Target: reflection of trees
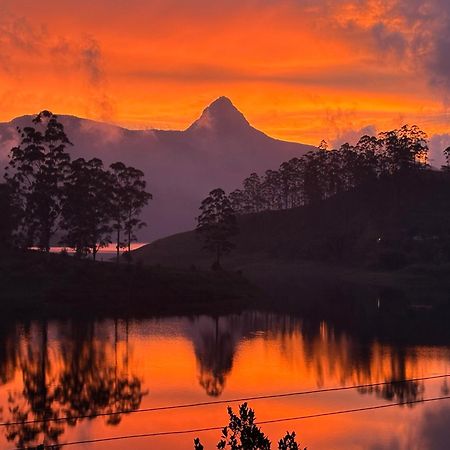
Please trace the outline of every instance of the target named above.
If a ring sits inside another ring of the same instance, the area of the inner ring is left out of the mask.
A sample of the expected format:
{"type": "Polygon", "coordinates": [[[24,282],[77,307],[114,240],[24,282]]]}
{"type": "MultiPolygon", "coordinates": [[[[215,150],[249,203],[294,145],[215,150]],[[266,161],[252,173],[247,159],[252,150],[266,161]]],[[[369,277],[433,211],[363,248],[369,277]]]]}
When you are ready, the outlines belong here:
{"type": "Polygon", "coordinates": [[[195,354],[200,366],[200,371],[199,378],[201,386],[205,389],[208,395],[216,397],[220,395],[224,389],[226,377],[232,369],[236,343],[235,337],[226,322],[219,323],[221,319],[217,318],[213,321],[205,322],[199,325],[196,335],[194,338],[195,354]]]}
{"type": "Polygon", "coordinates": [[[141,382],[137,377],[118,373],[117,362],[117,320],[115,326],[115,362],[113,367],[106,364],[107,358],[104,346],[99,348],[95,343],[92,323],[86,326],[77,327],[76,332],[77,336],[64,344],[62,351],[64,365],[59,377],[58,400],[65,416],[72,419],[68,422],[72,425],[76,424],[76,416],[104,414],[111,414],[107,419],[107,423],[113,425],[120,424],[121,416],[117,411],[129,412],[139,408],[144,393],[142,389],[141,382]]]}
{"type": "Polygon", "coordinates": [[[315,333],[310,325],[303,333],[304,348],[307,360],[314,371],[318,385],[322,386],[326,378],[335,377],[344,385],[352,384],[356,385],[365,384],[386,383],[358,390],[363,394],[374,394],[384,399],[401,403],[407,403],[423,399],[424,388],[424,382],[397,382],[401,380],[406,380],[415,377],[417,362],[415,351],[401,346],[385,346],[362,339],[358,339],[334,328],[324,322],[315,324],[315,333]]]}
{"type": "Polygon", "coordinates": [[[0,385],[5,384],[12,380],[16,369],[16,341],[17,337],[15,331],[15,327],[1,321],[0,324],[0,385]]]}
{"type": "Polygon", "coordinates": [[[258,313],[244,313],[240,315],[222,317],[217,319],[203,317],[191,322],[189,333],[194,345],[195,353],[199,366],[199,377],[201,385],[209,395],[216,396],[220,395],[224,389],[226,378],[232,369],[234,355],[239,342],[243,339],[250,339],[256,335],[276,342],[279,352],[286,358],[287,368],[297,358],[305,364],[305,369],[315,380],[318,387],[337,383],[345,386],[383,382],[387,384],[359,390],[360,393],[376,395],[387,400],[404,403],[420,400],[424,394],[424,382],[397,383],[397,381],[416,377],[417,372],[417,358],[414,348],[384,345],[336,329],[325,321],[309,321],[298,319],[292,316],[258,313]]]}
{"type": "MultiPolygon", "coordinates": [[[[384,399],[401,403],[405,403],[414,402],[423,399],[424,384],[416,381],[398,382],[395,379],[385,384],[367,388],[363,388],[358,391],[364,394],[374,394],[384,399]]],[[[409,404],[410,408],[415,404],[409,404]]]]}
{"type": "Polygon", "coordinates": [[[43,444],[53,444],[58,442],[59,437],[64,431],[64,425],[50,420],[59,417],[59,410],[57,402],[48,354],[48,344],[47,323],[43,321],[40,325],[40,342],[30,340],[27,350],[21,361],[21,368],[23,375],[23,392],[11,394],[9,400],[9,407],[11,414],[11,422],[18,422],[36,420],[41,422],[22,424],[13,424],[6,427],[6,437],[8,441],[14,441],[17,447],[23,447],[30,442],[35,442],[40,435],[44,436],[43,444]]]}
{"type": "MultiPolygon", "coordinates": [[[[361,389],[360,392],[363,393],[374,394],[384,399],[401,403],[415,402],[422,399],[425,387],[423,382],[414,381],[402,382],[398,380],[406,380],[412,377],[407,370],[407,361],[412,359],[412,355],[409,355],[403,348],[398,349],[392,349],[390,355],[390,361],[391,373],[390,378],[386,380],[387,384],[361,389]]],[[[407,406],[413,407],[414,403],[407,406]]]]}
{"type": "MultiPolygon", "coordinates": [[[[30,338],[21,358],[21,367],[23,375],[23,391],[12,394],[10,400],[10,422],[20,422],[6,426],[6,437],[20,448],[30,443],[41,442],[47,445],[57,444],[66,427],[76,425],[79,416],[94,416],[100,414],[110,414],[105,421],[109,425],[117,425],[123,416],[117,412],[129,412],[139,408],[142,398],[146,394],[142,390],[141,382],[138,378],[119,371],[116,356],[114,364],[108,363],[107,348],[104,341],[95,340],[93,324],[77,326],[73,334],[61,342],[61,359],[51,364],[47,339],[48,328],[44,321],[40,328],[40,343],[30,338]],[[69,420],[54,421],[65,417],[69,420]],[[34,423],[19,423],[32,420],[34,423]]],[[[117,347],[117,333],[114,346],[117,347]]]]}

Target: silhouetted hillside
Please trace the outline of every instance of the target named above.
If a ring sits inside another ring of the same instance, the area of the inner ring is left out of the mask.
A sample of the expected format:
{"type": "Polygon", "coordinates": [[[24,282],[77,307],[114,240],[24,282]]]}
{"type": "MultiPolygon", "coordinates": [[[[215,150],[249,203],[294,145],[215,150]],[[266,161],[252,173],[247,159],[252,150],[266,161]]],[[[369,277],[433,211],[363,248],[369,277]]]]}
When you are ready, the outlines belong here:
{"type": "MultiPolygon", "coordinates": [[[[450,178],[444,173],[427,170],[398,174],[378,180],[348,192],[342,193],[318,203],[289,210],[273,211],[246,215],[239,218],[240,234],[236,239],[236,249],[223,261],[226,268],[238,268],[264,259],[317,261],[340,265],[392,270],[419,263],[445,263],[450,261],[450,178]]],[[[201,244],[193,231],[162,239],[135,252],[135,257],[147,263],[186,267],[195,264],[205,268],[212,258],[201,249],[201,244]]]]}

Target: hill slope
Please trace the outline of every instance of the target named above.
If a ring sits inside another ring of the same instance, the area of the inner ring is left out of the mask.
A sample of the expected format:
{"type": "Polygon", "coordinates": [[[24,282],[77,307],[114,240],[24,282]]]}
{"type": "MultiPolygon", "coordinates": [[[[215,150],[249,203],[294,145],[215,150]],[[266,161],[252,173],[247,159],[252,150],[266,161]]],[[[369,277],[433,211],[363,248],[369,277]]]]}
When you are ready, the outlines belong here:
{"type": "MultiPolygon", "coordinates": [[[[282,162],[295,156],[299,156],[314,148],[306,145],[276,140],[253,128],[227,97],[221,97],[204,110],[200,118],[184,131],[140,130],[130,130],[107,124],[70,116],[59,116],[73,145],[69,150],[73,158],[82,157],[86,158],[99,157],[108,165],[119,160],[143,170],[154,199],[144,213],[144,219],[149,226],[140,233],[140,240],[150,240],[192,228],[201,201],[213,188],[221,187],[227,190],[236,188],[251,171],[261,172],[271,168],[276,169],[282,162]]],[[[31,117],[25,116],[0,125],[0,164],[6,160],[6,154],[17,141],[16,127],[30,125],[31,117]]]]}
{"type": "MultiPolygon", "coordinates": [[[[416,263],[445,263],[450,261],[450,183],[448,177],[439,172],[423,171],[379,180],[354,191],[346,192],[314,205],[289,210],[266,212],[243,216],[239,218],[240,233],[236,240],[236,249],[223,263],[230,268],[241,268],[262,259],[277,259],[290,261],[301,260],[317,261],[347,266],[352,265],[393,269],[416,263]]],[[[136,257],[147,263],[184,267],[194,264],[204,267],[208,265],[211,257],[203,252],[194,231],[162,239],[135,252],[136,257]]]]}

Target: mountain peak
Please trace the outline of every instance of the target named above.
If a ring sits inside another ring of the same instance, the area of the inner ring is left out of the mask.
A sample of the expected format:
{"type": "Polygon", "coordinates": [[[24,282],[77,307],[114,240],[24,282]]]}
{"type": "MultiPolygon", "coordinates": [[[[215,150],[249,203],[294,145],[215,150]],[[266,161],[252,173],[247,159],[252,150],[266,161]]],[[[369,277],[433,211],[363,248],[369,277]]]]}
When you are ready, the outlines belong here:
{"type": "Polygon", "coordinates": [[[237,109],[229,98],[225,96],[221,96],[215,100],[210,104],[208,108],[211,109],[232,109],[237,110],[237,109]]]}
{"type": "Polygon", "coordinates": [[[214,130],[227,132],[232,130],[248,128],[250,126],[249,123],[241,112],[235,107],[230,99],[224,96],[222,96],[211,103],[203,112],[200,118],[191,125],[188,130],[197,130],[201,129],[205,130],[214,129],[214,130]]]}

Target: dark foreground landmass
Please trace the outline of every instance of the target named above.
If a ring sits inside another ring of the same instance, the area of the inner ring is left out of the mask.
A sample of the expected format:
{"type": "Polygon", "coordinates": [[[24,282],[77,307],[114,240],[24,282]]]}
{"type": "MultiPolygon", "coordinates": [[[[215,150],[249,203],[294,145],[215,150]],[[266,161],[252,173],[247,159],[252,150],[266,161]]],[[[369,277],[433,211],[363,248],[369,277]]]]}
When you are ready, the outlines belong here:
{"type": "Polygon", "coordinates": [[[289,210],[264,212],[239,217],[240,233],[236,240],[236,247],[222,262],[224,270],[215,272],[210,270],[213,257],[204,250],[195,232],[183,233],[166,238],[133,252],[133,262],[119,264],[78,260],[72,257],[31,252],[0,256],[0,311],[63,314],[110,314],[121,313],[133,315],[211,313],[217,314],[244,308],[260,308],[281,309],[323,317],[342,314],[364,315],[366,311],[389,311],[389,318],[401,314],[415,314],[419,317],[444,317],[450,309],[450,185],[448,175],[427,170],[384,179],[335,196],[317,204],[289,210]]]}
{"type": "MultiPolygon", "coordinates": [[[[397,174],[370,182],[351,191],[341,193],[318,203],[292,209],[243,215],[239,217],[240,233],[235,240],[236,248],[223,259],[223,267],[227,270],[240,272],[273,300],[275,306],[281,305],[303,309],[320,308],[327,312],[320,299],[334,292],[343,292],[336,304],[341,304],[344,296],[355,295],[363,302],[370,302],[408,298],[412,308],[426,309],[433,305],[450,305],[450,181],[447,174],[430,170],[421,170],[397,174]]],[[[158,264],[169,267],[185,268],[193,265],[206,271],[211,264],[211,255],[204,251],[196,233],[192,231],[175,235],[155,242],[134,252],[134,258],[145,264],[158,264]]]]}
{"type": "Polygon", "coordinates": [[[235,310],[249,304],[255,292],[253,287],[239,274],[226,272],[209,272],[191,269],[187,270],[143,266],[135,263],[117,265],[111,262],[95,262],[88,260],[80,260],[66,255],[42,253],[30,251],[4,254],[0,257],[0,314],[47,315],[80,315],[87,318],[101,315],[128,314],[132,315],[179,314],[206,312],[226,313],[230,310],[235,310]]]}

